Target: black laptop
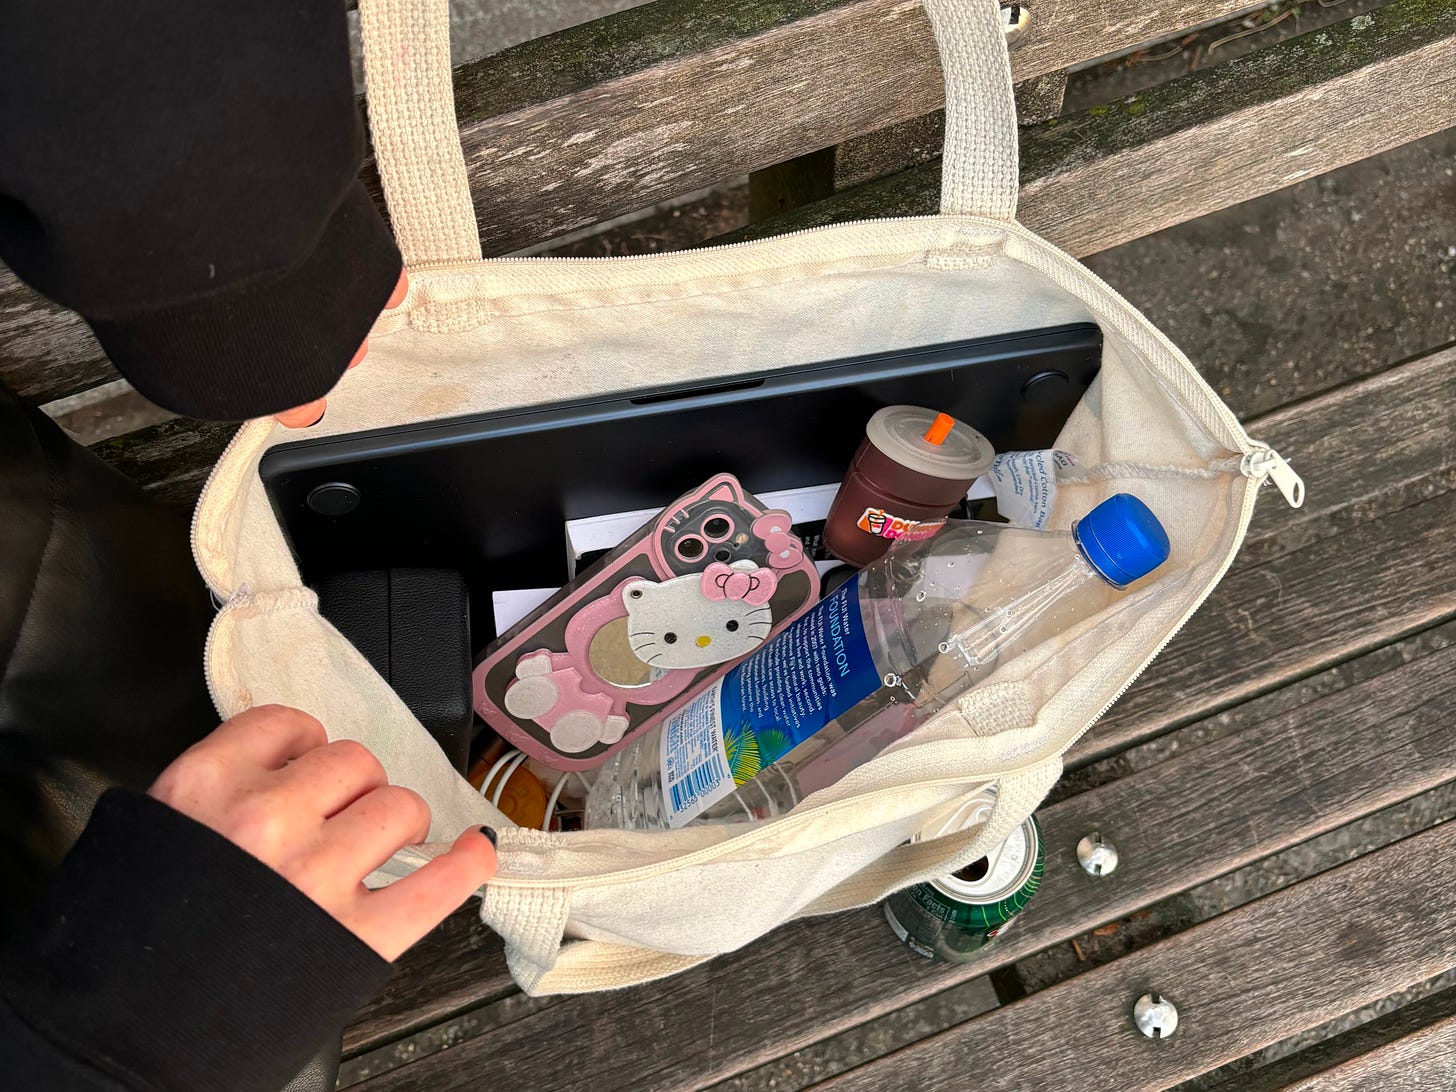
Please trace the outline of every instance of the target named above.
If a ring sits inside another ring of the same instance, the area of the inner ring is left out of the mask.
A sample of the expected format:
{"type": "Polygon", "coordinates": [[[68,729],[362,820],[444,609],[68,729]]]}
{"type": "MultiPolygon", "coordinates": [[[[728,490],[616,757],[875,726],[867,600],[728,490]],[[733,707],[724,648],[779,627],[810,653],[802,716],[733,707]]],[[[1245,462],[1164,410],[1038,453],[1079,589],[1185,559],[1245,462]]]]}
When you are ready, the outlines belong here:
{"type": "Polygon", "coordinates": [[[405,567],[444,568],[461,572],[470,590],[477,648],[494,636],[490,593],[500,588],[559,587],[567,578],[563,524],[572,519],[661,507],[715,473],[730,471],[754,494],[824,484],[840,480],[874,411],[889,404],[914,404],[950,413],[985,434],[999,452],[1052,447],[1063,424],[1098,372],[1102,346],[1101,331],[1093,324],[1077,324],[739,375],[719,385],[689,384],[280,444],[264,454],[259,471],[307,583],[312,585],[337,572],[405,567]]]}

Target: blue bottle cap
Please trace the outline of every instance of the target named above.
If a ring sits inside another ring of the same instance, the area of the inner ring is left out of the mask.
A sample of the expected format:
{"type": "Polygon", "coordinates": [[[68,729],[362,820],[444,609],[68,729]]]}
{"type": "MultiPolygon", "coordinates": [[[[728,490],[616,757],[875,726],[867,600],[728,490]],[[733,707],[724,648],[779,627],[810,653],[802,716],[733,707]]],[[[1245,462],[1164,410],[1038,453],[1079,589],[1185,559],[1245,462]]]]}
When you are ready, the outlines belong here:
{"type": "Polygon", "coordinates": [[[1086,558],[1104,579],[1120,589],[1154,571],[1167,560],[1170,554],[1170,541],[1160,521],[1143,502],[1131,494],[1118,493],[1099,504],[1073,526],[1074,538],[1086,558]]]}

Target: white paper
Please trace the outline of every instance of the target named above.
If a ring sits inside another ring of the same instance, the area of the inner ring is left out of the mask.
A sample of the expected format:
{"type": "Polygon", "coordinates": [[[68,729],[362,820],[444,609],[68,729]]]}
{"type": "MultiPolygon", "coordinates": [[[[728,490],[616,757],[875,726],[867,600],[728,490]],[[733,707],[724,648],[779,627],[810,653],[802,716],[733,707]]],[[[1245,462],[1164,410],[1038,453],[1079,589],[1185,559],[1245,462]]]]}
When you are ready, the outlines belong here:
{"type": "Polygon", "coordinates": [[[1075,458],[1068,452],[1052,449],[1035,451],[1003,453],[995,458],[987,474],[994,489],[999,514],[1014,525],[1040,529],[1047,524],[1056,499],[1058,470],[1075,466],[1075,458]]]}

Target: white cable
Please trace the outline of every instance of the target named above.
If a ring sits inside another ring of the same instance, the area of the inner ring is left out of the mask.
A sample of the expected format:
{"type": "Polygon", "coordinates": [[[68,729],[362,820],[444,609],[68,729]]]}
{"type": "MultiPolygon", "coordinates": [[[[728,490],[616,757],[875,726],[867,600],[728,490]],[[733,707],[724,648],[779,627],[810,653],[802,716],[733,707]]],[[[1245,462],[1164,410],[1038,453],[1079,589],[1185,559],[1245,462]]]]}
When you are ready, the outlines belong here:
{"type": "Polygon", "coordinates": [[[558,780],[549,798],[546,809],[541,829],[544,832],[549,832],[559,798],[571,775],[569,772],[563,774],[558,780]]]}
{"type": "Polygon", "coordinates": [[[569,778],[574,774],[589,793],[593,787],[593,783],[588,781],[582,771],[571,771],[564,774],[558,781],[549,799],[542,827],[542,832],[549,832],[559,798],[569,778]]]}
{"type": "Polygon", "coordinates": [[[521,752],[513,749],[506,751],[493,765],[482,782],[479,790],[480,796],[485,797],[489,791],[493,779],[499,770],[521,752]]]}
{"type": "Polygon", "coordinates": [[[500,799],[508,782],[514,774],[527,759],[527,755],[523,752],[516,752],[516,757],[503,773],[497,786],[492,795],[491,804],[498,807],[500,799]]]}

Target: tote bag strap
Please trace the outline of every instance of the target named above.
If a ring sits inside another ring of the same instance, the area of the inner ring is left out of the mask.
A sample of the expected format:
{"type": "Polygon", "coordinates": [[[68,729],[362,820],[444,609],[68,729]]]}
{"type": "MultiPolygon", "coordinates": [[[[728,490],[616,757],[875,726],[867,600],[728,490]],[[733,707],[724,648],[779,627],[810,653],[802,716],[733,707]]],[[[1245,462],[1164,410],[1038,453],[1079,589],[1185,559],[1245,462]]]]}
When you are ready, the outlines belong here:
{"type": "Polygon", "coordinates": [[[923,0],[937,39],[945,81],[945,130],[942,175],[941,213],[945,215],[971,215],[1003,220],[1015,219],[1019,183],[1018,132],[1006,35],[997,0],[923,0]]]}
{"type": "Polygon", "coordinates": [[[450,57],[448,0],[358,0],[367,105],[374,154],[394,232],[408,268],[425,264],[479,260],[482,254],[455,114],[450,57]]]}
{"type": "MultiPolygon", "coordinates": [[[[408,266],[481,259],[481,246],[455,114],[450,61],[448,0],[359,0],[367,104],[374,154],[397,240],[408,266]]],[[[946,86],[946,116],[942,190],[942,213],[1014,220],[1018,188],[1018,136],[1007,49],[997,0],[924,0],[939,46],[946,86]]]]}

